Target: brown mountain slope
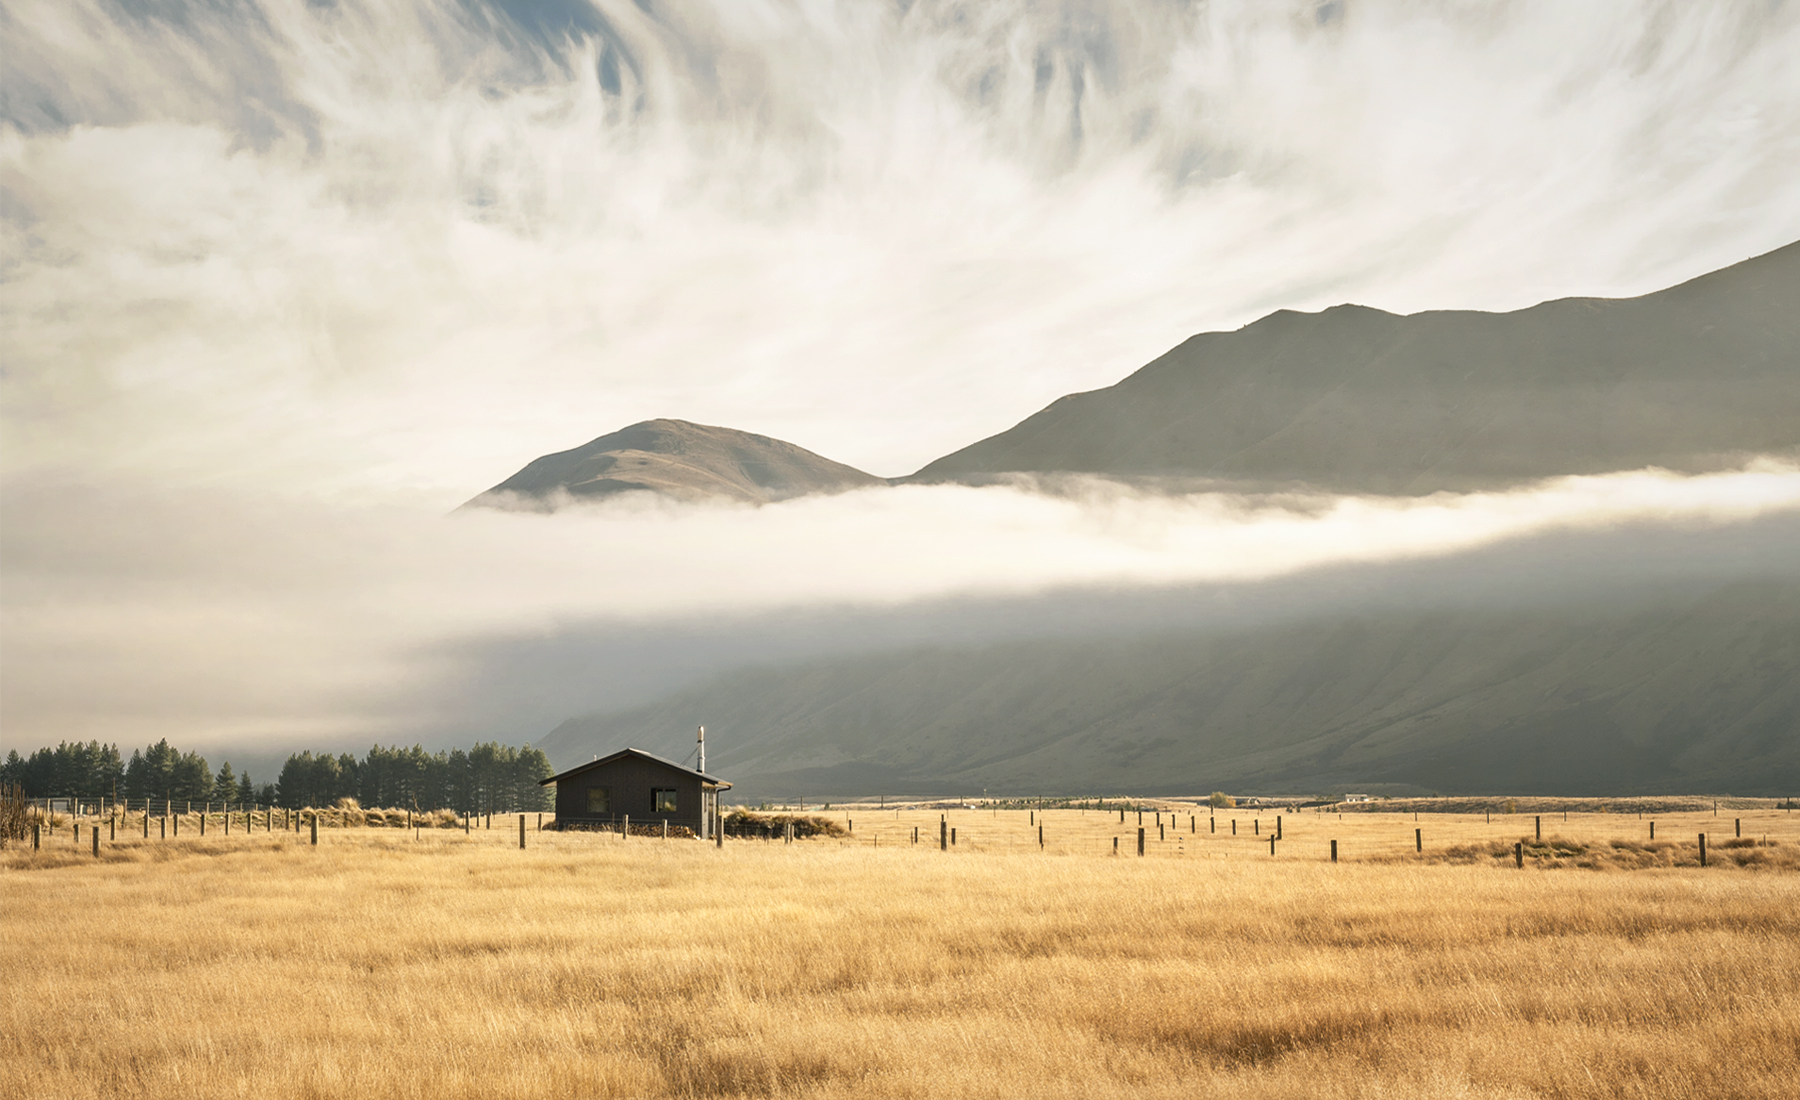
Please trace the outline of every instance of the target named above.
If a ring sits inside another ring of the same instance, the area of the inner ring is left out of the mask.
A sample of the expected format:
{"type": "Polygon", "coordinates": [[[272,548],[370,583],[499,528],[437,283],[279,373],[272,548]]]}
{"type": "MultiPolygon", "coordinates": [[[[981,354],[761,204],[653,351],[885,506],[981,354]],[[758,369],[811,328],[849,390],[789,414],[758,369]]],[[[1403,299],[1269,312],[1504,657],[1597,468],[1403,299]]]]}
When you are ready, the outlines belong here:
{"type": "Polygon", "coordinates": [[[1216,479],[1254,486],[1298,483],[1351,492],[1407,493],[1501,487],[1544,477],[1658,466],[1689,471],[1721,468],[1756,454],[1800,454],[1800,243],[1634,300],[1564,299],[1505,314],[1449,310],[1402,316],[1348,304],[1313,314],[1279,311],[1234,332],[1198,334],[1112,387],[1065,396],[1015,427],[934,461],[907,481],[982,481],[1017,473],[1079,472],[1138,479],[1216,479]]]}
{"type": "Polygon", "coordinates": [[[737,430],[670,419],[658,419],[635,424],[573,449],[540,457],[503,482],[469,501],[465,506],[516,507],[549,510],[563,504],[634,491],[651,491],[683,499],[718,499],[762,503],[811,493],[836,492],[885,482],[881,479],[783,441],[737,430]]]}

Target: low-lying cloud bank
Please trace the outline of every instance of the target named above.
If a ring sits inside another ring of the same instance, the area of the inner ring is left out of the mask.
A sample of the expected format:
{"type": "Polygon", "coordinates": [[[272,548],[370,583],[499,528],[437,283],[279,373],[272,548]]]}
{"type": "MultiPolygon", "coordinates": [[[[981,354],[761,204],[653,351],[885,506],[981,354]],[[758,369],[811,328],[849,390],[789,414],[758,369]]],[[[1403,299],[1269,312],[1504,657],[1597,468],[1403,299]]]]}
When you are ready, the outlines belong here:
{"type": "Polygon", "coordinates": [[[1006,487],[910,486],[796,500],[758,508],[704,507],[643,498],[554,516],[298,505],[239,494],[15,479],[5,494],[1,723],[9,747],[91,736],[134,744],[166,735],[185,744],[310,744],[488,736],[534,738],[567,715],[632,703],[691,678],[748,662],[897,644],[959,644],[1038,632],[1191,628],[1247,614],[1303,614],[1357,589],[1373,600],[1405,600],[1414,581],[1433,599],[1528,599],[1637,572],[1729,577],[1800,561],[1800,468],[1763,463],[1735,473],[1686,478],[1652,471],[1558,480],[1513,492],[1392,499],[1206,494],[1160,497],[1097,481],[1056,497],[1006,487]],[[1545,547],[1585,546],[1567,562],[1545,547]],[[1479,583],[1454,579],[1464,560],[1479,583]]]}

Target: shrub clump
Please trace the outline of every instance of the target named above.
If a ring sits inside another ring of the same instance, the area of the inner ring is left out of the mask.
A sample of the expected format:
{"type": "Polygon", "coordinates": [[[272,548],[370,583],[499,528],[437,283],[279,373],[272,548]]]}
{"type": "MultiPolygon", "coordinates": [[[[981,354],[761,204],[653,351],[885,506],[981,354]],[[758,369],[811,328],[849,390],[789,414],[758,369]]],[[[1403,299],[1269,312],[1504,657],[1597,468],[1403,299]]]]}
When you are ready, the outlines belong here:
{"type": "Polygon", "coordinates": [[[838,822],[824,817],[789,814],[761,814],[738,808],[727,814],[724,820],[724,831],[727,836],[773,839],[783,836],[788,825],[792,824],[796,838],[825,837],[839,837],[847,835],[847,830],[838,822]]]}

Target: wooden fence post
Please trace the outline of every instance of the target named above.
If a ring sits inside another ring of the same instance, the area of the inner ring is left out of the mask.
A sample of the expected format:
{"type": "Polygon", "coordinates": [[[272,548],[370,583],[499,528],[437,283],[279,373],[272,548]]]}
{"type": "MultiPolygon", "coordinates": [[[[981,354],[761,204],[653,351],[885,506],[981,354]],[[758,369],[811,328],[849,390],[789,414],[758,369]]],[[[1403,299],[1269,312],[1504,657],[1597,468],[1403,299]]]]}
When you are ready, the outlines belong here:
{"type": "Polygon", "coordinates": [[[1269,841],[1270,855],[1273,856],[1276,854],[1276,844],[1277,836],[1272,834],[1269,841]]]}
{"type": "Polygon", "coordinates": [[[1534,828],[1535,832],[1535,839],[1541,840],[1541,815],[1537,815],[1534,819],[1535,824],[1534,828]]]}
{"type": "Polygon", "coordinates": [[[1515,857],[1516,867],[1522,869],[1523,865],[1523,842],[1515,842],[1515,857]]]}
{"type": "Polygon", "coordinates": [[[1145,855],[1145,829],[1141,824],[1137,829],[1137,853],[1140,857],[1145,855]]]}
{"type": "Polygon", "coordinates": [[[41,840],[42,826],[40,822],[34,822],[32,828],[32,847],[34,851],[40,850],[41,846],[41,840]]]}
{"type": "Polygon", "coordinates": [[[200,818],[200,834],[203,838],[206,834],[207,819],[210,815],[209,812],[203,812],[200,818]]]}
{"type": "Polygon", "coordinates": [[[957,831],[956,827],[951,827],[950,832],[950,844],[954,847],[957,843],[957,831]]]}
{"type": "Polygon", "coordinates": [[[1237,835],[1237,823],[1235,818],[1231,820],[1231,835],[1237,835]]]}
{"type": "Polygon", "coordinates": [[[1422,854],[1422,829],[1415,829],[1415,851],[1422,854]]]}
{"type": "Polygon", "coordinates": [[[159,839],[166,839],[168,835],[168,830],[169,818],[165,816],[159,819],[159,839]]]}
{"type": "Polygon", "coordinates": [[[940,814],[940,850],[947,852],[948,844],[948,835],[947,816],[940,814]]]}
{"type": "Polygon", "coordinates": [[[1044,842],[1043,827],[1041,824],[1037,826],[1038,841],[1041,851],[1044,847],[1044,842]]]}
{"type": "Polygon", "coordinates": [[[1274,835],[1276,839],[1283,839],[1283,822],[1281,814],[1276,816],[1275,823],[1275,831],[1274,835]]]}
{"type": "Polygon", "coordinates": [[[629,825],[630,819],[627,813],[622,816],[622,824],[621,833],[622,839],[628,839],[629,835],[629,825]]]}
{"type": "Polygon", "coordinates": [[[1159,831],[1159,842],[1165,841],[1166,837],[1163,824],[1159,822],[1157,827],[1159,831]]]}
{"type": "Polygon", "coordinates": [[[1653,841],[1655,838],[1655,832],[1656,824],[1654,820],[1652,820],[1649,825],[1649,839],[1653,841]]]}
{"type": "Polygon", "coordinates": [[[519,817],[519,846],[522,851],[526,846],[526,815],[522,814],[519,817]]]}
{"type": "Polygon", "coordinates": [[[1707,852],[1706,848],[1707,838],[1705,833],[1700,833],[1698,837],[1700,865],[1703,867],[1707,866],[1707,852]]]}
{"type": "Polygon", "coordinates": [[[1737,819],[1734,819],[1734,836],[1741,838],[1741,818],[1737,819]]]}
{"type": "Polygon", "coordinates": [[[116,817],[109,815],[109,841],[116,841],[116,817]]]}
{"type": "Polygon", "coordinates": [[[318,813],[315,809],[311,816],[311,845],[317,846],[319,842],[319,837],[318,832],[319,826],[318,813]]]}
{"type": "Polygon", "coordinates": [[[91,835],[92,852],[93,856],[97,858],[100,853],[100,843],[98,835],[97,823],[90,831],[91,835]]]}
{"type": "Polygon", "coordinates": [[[1330,841],[1330,861],[1334,863],[1338,861],[1338,841],[1334,839],[1330,841]]]}
{"type": "Polygon", "coordinates": [[[1209,816],[1209,833],[1216,833],[1216,815],[1209,816]]]}

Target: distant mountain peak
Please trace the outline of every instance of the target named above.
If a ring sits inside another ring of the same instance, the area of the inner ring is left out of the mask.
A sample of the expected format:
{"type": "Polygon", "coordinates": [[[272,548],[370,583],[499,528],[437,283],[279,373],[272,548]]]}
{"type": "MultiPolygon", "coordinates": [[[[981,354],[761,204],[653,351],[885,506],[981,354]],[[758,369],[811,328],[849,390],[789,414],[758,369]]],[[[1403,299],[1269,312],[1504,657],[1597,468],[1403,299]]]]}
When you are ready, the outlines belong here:
{"type": "Polygon", "coordinates": [[[942,457],[902,481],[984,483],[1017,475],[1094,475],[1151,483],[1203,483],[1254,488],[1309,486],[1336,491],[1401,495],[1502,488],[1558,475],[1606,473],[1655,466],[1689,472],[1731,468],[1756,455],[1790,456],[1800,453],[1800,244],[1795,244],[1649,295],[1627,299],[1566,298],[1507,313],[1447,310],[1401,315],[1350,303],[1311,313],[1280,309],[1235,331],[1199,333],[1110,387],[1064,396],[1014,427],[942,457]]]}
{"type": "Polygon", "coordinates": [[[740,430],[664,418],[636,423],[572,449],[540,456],[511,477],[469,501],[467,506],[548,511],[570,503],[596,500],[626,492],[644,491],[687,500],[721,499],[749,503],[764,503],[812,493],[832,493],[886,482],[882,479],[826,458],[791,443],[740,430]]]}
{"type": "MultiPolygon", "coordinates": [[[[1508,313],[1442,310],[1403,315],[1349,302],[1311,313],[1282,308],[1234,331],[1198,333],[1112,386],[1063,396],[1014,427],[938,459],[900,482],[983,484],[1094,475],[1163,488],[1315,489],[1401,495],[1505,488],[1546,478],[1658,467],[1692,473],[1736,467],[1754,456],[1800,457],[1800,242],[1655,293],[1628,299],[1563,298],[1508,313]]],[[[468,505],[549,510],[569,502],[644,490],[682,499],[759,503],[889,482],[766,435],[661,418],[635,424],[575,448],[539,458],[468,505]]]]}

